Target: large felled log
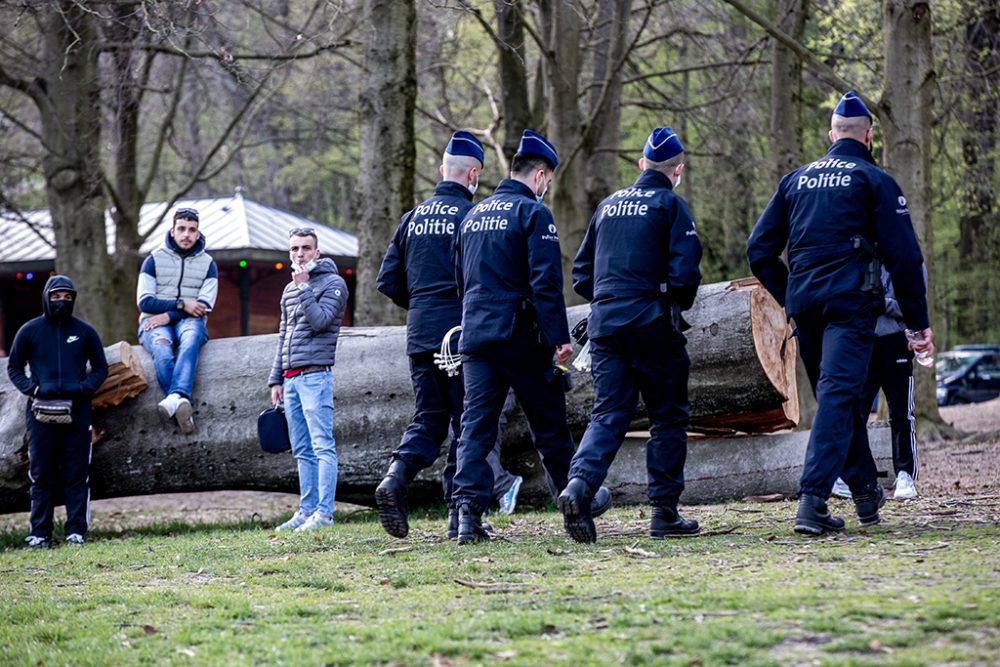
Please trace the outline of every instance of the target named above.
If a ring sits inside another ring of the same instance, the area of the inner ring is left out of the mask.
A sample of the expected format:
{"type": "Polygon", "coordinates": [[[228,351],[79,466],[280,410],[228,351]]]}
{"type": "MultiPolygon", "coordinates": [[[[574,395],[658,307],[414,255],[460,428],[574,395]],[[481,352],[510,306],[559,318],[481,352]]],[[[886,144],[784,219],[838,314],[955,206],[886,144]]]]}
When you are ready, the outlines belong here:
{"type": "MultiPolygon", "coordinates": [[[[94,451],[91,481],[93,498],[182,491],[232,489],[297,490],[296,468],[290,455],[270,455],[260,452],[256,438],[256,416],[270,403],[266,380],[277,340],[274,335],[212,340],[203,349],[194,388],[196,432],[187,437],[157,418],[156,403],[163,397],[155,382],[133,400],[95,411],[95,428],[101,438],[94,451]]],[[[688,348],[692,359],[691,404],[693,423],[700,429],[772,430],[794,421],[794,369],[779,354],[787,330],[779,307],[759,288],[739,282],[703,286],[689,317],[688,348]]],[[[342,329],[335,373],[335,433],[339,458],[338,500],[369,504],[400,436],[412,416],[413,404],[403,327],[342,329]]],[[[23,437],[25,400],[8,382],[0,382],[0,512],[27,508],[27,479],[23,437]]],[[[525,481],[525,500],[545,498],[543,477],[523,418],[517,414],[503,442],[505,460],[525,481]]],[[[586,426],[593,399],[590,377],[578,373],[568,399],[568,422],[577,438],[586,426]]],[[[415,500],[440,498],[440,464],[419,477],[411,490],[415,500]]],[[[152,359],[141,347],[131,348],[147,378],[155,378],[152,359]]],[[[588,314],[588,305],[569,309],[571,326],[588,314]]],[[[634,424],[638,430],[645,426],[641,411],[634,424]]],[[[794,354],[794,348],[787,346],[784,357],[794,354]]]]}

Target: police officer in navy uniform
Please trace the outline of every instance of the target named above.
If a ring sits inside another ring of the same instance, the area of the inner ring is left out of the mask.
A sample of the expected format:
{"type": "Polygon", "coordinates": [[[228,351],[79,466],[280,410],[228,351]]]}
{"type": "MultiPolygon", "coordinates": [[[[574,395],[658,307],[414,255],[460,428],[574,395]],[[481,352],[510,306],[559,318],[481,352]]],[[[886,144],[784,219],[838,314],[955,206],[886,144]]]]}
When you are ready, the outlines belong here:
{"type": "Polygon", "coordinates": [[[670,127],[653,129],[638,163],[642,173],[632,186],[618,191],[603,200],[595,212],[573,266],[573,289],[592,303],[587,328],[591,349],[595,399],[591,419],[571,466],[569,483],[558,499],[567,532],[577,542],[593,542],[597,538],[591,511],[592,491],[600,486],[624,439],[641,394],[650,418],[650,437],[646,446],[649,500],[652,506],[651,537],[698,534],[698,522],[681,519],[676,507],[684,486],[683,472],[687,448],[686,430],[689,419],[687,392],[689,361],[680,313],[692,306],[701,277],[698,266],[703,252],[691,213],[682,198],[674,192],[684,168],[683,145],[670,127]]]}
{"type": "Polygon", "coordinates": [[[818,402],[800,481],[800,500],[794,531],[813,535],[842,530],[845,522],[829,513],[826,502],[838,474],[850,485],[859,520],[862,526],[877,524],[884,497],[868,442],[864,413],[860,407],[875,336],[875,322],[883,307],[879,262],[889,271],[906,327],[922,333],[922,342],[910,344],[915,351],[933,351],[933,334],[929,325],[921,254],[903,194],[893,178],[875,165],[872,156],[872,117],[862,100],[853,92],[846,93],[833,112],[829,137],[833,144],[825,156],[784,176],[748,240],[748,258],[752,271],[796,323],[800,351],[818,402]],[[788,266],[780,256],[787,246],[788,266]]]}
{"type": "MultiPolygon", "coordinates": [[[[472,200],[484,162],[484,149],[478,138],[466,131],[456,131],[448,144],[439,169],[441,177],[434,194],[403,217],[384,258],[377,280],[377,289],[407,311],[407,346],[416,405],[414,418],[405,431],[384,479],[375,493],[381,523],[390,536],[405,537],[408,533],[407,488],[417,474],[436,460],[451,424],[452,440],[449,464],[445,471],[445,499],[450,503],[455,464],[454,450],[458,439],[464,392],[461,375],[450,377],[435,365],[433,355],[440,347],[445,334],[462,321],[462,303],[457,291],[454,245],[459,225],[472,206],[472,200]]],[[[449,503],[450,513],[457,532],[457,513],[449,503]]]]}
{"type": "MultiPolygon", "coordinates": [[[[564,364],[572,353],[562,289],[563,284],[559,238],[551,212],[540,203],[558,163],[557,151],[543,136],[526,129],[512,162],[510,178],[500,182],[494,195],[474,206],[461,224],[456,258],[463,311],[460,345],[465,383],[465,402],[453,498],[459,510],[459,544],[490,539],[482,525],[482,516],[490,503],[493,480],[487,456],[497,440],[498,420],[509,389],[513,388],[532,430],[535,446],[557,492],[565,488],[574,445],[567,424],[563,381],[552,359],[564,364]]],[[[605,510],[610,501],[610,494],[604,488],[597,504],[605,510]]]]}

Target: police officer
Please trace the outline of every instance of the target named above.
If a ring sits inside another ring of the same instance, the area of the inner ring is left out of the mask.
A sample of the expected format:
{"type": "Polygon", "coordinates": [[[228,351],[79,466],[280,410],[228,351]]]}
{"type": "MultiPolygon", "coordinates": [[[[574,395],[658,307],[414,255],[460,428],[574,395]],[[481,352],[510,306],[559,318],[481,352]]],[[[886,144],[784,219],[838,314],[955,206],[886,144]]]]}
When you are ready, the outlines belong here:
{"type": "Polygon", "coordinates": [[[444,334],[461,322],[462,304],[458,294],[455,273],[454,244],[459,224],[472,207],[472,200],[484,162],[484,149],[478,138],[466,131],[456,131],[446,147],[439,170],[441,177],[433,195],[404,216],[385,255],[377,280],[377,289],[407,311],[407,349],[416,404],[415,414],[392,457],[389,468],[375,495],[382,527],[391,535],[402,538],[408,534],[407,488],[417,474],[436,460],[451,423],[452,443],[445,475],[445,497],[457,535],[457,512],[451,505],[451,488],[464,392],[462,375],[450,377],[435,365],[433,355],[440,348],[444,334]]]}
{"type": "Polygon", "coordinates": [[[818,402],[800,481],[800,500],[794,531],[811,535],[843,530],[844,520],[830,515],[826,502],[838,474],[850,485],[861,526],[878,523],[885,492],[878,483],[861,405],[875,334],[875,320],[883,310],[879,259],[889,271],[906,327],[922,333],[923,341],[910,345],[915,351],[933,350],[922,270],[922,256],[911,223],[905,199],[894,179],[875,165],[872,156],[872,117],[862,100],[853,92],[846,93],[833,112],[829,134],[832,145],[826,155],[784,176],[748,240],[748,259],[753,272],[793,319],[797,329],[800,351],[818,402]],[[780,257],[787,244],[788,266],[780,257]]]}
{"type": "MultiPolygon", "coordinates": [[[[459,544],[489,539],[481,518],[491,499],[493,480],[487,457],[497,438],[499,416],[510,387],[523,408],[545,469],[559,492],[565,487],[574,445],[567,425],[563,381],[553,362],[553,353],[560,364],[567,362],[572,354],[562,287],[561,255],[558,234],[551,213],[541,203],[559,160],[555,148],[541,135],[526,129],[512,161],[510,178],[500,182],[494,195],[475,205],[461,223],[456,259],[463,311],[460,345],[466,391],[453,501],[459,509],[459,544]]],[[[610,502],[610,494],[604,488],[597,509],[605,509],[610,502]]]]}
{"type": "Polygon", "coordinates": [[[600,486],[622,443],[641,394],[649,414],[651,436],[647,443],[648,498],[653,508],[650,533],[653,537],[697,534],[698,522],[681,519],[676,507],[684,486],[683,470],[686,457],[688,414],[687,386],[689,363],[679,312],[692,306],[701,277],[698,266],[703,253],[692,216],[683,199],[674,192],[684,168],[684,148],[669,126],[652,130],[639,161],[641,174],[633,186],[618,191],[603,200],[591,220],[573,267],[573,289],[592,303],[587,329],[590,342],[595,398],[591,419],[571,466],[569,483],[557,500],[568,534],[578,542],[594,542],[597,535],[591,513],[592,491],[600,486]]]}

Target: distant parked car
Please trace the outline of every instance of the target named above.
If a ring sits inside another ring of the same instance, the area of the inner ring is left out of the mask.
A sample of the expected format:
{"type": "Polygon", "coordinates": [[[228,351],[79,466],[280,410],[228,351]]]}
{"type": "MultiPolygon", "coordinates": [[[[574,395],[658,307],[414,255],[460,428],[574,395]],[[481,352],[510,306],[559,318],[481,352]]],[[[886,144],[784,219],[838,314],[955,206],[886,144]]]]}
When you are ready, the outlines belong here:
{"type": "Polygon", "coordinates": [[[937,405],[948,405],[988,401],[1000,396],[1000,346],[984,346],[975,346],[976,349],[958,349],[938,354],[936,366],[937,386],[937,405]]]}

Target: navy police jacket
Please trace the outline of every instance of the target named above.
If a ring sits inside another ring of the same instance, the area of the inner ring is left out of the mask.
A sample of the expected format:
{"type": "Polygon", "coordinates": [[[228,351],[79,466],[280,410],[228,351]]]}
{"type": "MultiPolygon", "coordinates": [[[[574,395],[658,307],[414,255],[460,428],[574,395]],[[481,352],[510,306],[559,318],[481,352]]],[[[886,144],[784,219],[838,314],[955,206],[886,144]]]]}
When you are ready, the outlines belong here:
{"type": "Polygon", "coordinates": [[[534,318],[540,331],[542,344],[556,346],[570,342],[564,299],[559,237],[550,211],[538,202],[532,189],[517,180],[507,179],[500,182],[494,194],[473,207],[462,222],[457,247],[459,290],[463,297],[462,335],[460,341],[460,352],[473,352],[494,343],[512,340],[517,317],[534,318]]]}
{"type": "Polygon", "coordinates": [[[912,227],[905,198],[893,178],[875,165],[870,153],[864,145],[852,139],[842,139],[833,144],[825,156],[784,176],[748,240],[748,258],[752,272],[785,309],[789,317],[822,305],[835,297],[860,292],[870,257],[856,250],[852,238],[859,235],[877,249],[877,254],[892,277],[898,303],[908,326],[916,331],[929,327],[925,287],[922,272],[923,258],[912,227]],[[780,257],[787,244],[788,266],[780,257]]]}
{"type": "Polygon", "coordinates": [[[462,307],[456,284],[454,250],[459,225],[472,206],[472,195],[466,187],[454,181],[442,181],[435,187],[435,194],[404,216],[386,252],[377,279],[377,289],[403,308],[407,308],[407,353],[411,355],[439,349],[445,332],[461,323],[462,307]]]}
{"type": "Polygon", "coordinates": [[[593,339],[645,326],[667,314],[670,304],[676,304],[684,311],[692,306],[701,277],[699,267],[702,249],[693,218],[684,201],[673,192],[670,178],[656,171],[645,170],[633,186],[617,191],[602,201],[591,220],[573,266],[573,287],[578,294],[592,302],[587,332],[593,339]]]}

